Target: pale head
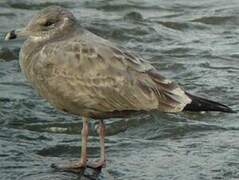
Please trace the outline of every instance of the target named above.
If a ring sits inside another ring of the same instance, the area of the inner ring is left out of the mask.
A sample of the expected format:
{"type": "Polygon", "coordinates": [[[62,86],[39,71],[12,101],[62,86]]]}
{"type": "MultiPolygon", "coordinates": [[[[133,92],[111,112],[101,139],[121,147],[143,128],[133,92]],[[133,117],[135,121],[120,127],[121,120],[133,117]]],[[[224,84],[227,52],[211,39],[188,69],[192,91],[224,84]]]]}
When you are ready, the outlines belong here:
{"type": "Polygon", "coordinates": [[[18,37],[22,37],[29,38],[34,41],[43,41],[53,39],[64,36],[65,35],[74,28],[76,21],[76,20],[72,13],[66,9],[59,6],[52,6],[45,8],[36,14],[26,26],[25,28],[13,31],[12,31],[6,35],[5,40],[14,39],[18,37]]]}

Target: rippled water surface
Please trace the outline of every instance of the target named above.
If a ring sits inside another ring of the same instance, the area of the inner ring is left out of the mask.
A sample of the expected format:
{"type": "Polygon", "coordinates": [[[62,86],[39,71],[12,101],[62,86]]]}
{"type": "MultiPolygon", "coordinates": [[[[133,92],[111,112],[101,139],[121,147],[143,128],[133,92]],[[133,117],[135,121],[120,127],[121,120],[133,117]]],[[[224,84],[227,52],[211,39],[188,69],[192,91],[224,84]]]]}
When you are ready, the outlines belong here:
{"type": "MultiPolygon", "coordinates": [[[[27,82],[20,70],[18,62],[18,53],[22,43],[21,40],[6,42],[2,40],[6,31],[21,27],[40,9],[53,4],[61,5],[70,9],[79,20],[82,25],[95,33],[134,51],[153,63],[160,70],[163,75],[175,80],[191,92],[198,95],[222,102],[237,110],[239,110],[239,0],[202,0],[198,1],[186,0],[149,0],[101,0],[64,1],[52,0],[1,0],[0,5],[0,124],[0,179],[5,180],[59,180],[80,179],[79,175],[69,173],[55,172],[49,167],[51,163],[67,162],[69,160],[77,160],[80,155],[80,133],[82,122],[80,117],[70,116],[56,111],[44,100],[40,98],[27,82]]],[[[180,180],[239,179],[239,114],[207,113],[193,113],[163,114],[159,113],[151,116],[135,117],[128,119],[110,119],[106,121],[107,127],[107,135],[106,142],[108,163],[99,178],[103,180],[117,179],[122,180],[157,180],[161,179],[180,180]]],[[[99,154],[98,139],[94,128],[97,122],[92,120],[89,150],[90,157],[97,158],[99,154]]]]}

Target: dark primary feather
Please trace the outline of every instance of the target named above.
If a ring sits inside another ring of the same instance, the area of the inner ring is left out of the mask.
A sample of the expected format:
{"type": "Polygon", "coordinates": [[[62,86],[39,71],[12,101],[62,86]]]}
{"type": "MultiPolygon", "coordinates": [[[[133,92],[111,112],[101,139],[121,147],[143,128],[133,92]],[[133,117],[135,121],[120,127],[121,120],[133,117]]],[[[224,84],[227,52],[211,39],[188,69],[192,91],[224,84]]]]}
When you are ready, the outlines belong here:
{"type": "Polygon", "coordinates": [[[194,112],[203,111],[215,111],[231,113],[236,113],[232,109],[227,106],[217,102],[209,100],[199,97],[192,95],[188,93],[185,93],[189,96],[192,101],[189,105],[188,103],[183,110],[186,111],[196,111],[194,112]]]}

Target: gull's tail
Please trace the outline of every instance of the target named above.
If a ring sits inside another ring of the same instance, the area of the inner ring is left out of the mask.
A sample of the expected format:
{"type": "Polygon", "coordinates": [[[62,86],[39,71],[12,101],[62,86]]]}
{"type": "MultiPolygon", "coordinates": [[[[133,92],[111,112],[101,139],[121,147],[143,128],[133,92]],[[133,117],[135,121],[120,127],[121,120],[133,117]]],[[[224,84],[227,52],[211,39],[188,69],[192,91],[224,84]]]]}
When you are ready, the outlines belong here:
{"type": "Polygon", "coordinates": [[[191,103],[186,105],[183,110],[186,111],[217,111],[229,113],[235,113],[235,111],[234,111],[229,107],[220,103],[209,100],[199,97],[192,95],[188,93],[186,93],[187,95],[192,101],[191,103]]]}

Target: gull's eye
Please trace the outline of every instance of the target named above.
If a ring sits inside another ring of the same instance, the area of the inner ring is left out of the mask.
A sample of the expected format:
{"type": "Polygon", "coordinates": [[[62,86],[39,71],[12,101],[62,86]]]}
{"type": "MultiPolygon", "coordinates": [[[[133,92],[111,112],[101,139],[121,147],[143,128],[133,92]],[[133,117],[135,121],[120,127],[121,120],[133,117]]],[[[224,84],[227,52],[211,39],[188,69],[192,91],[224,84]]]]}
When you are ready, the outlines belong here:
{"type": "Polygon", "coordinates": [[[44,24],[44,26],[50,26],[54,24],[54,22],[52,21],[46,21],[44,24]]]}

